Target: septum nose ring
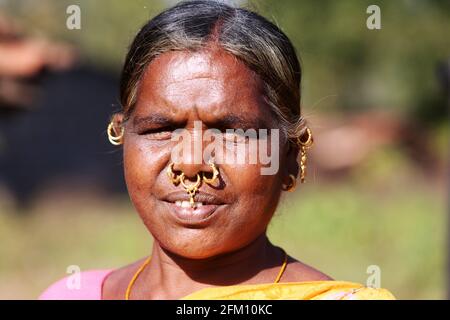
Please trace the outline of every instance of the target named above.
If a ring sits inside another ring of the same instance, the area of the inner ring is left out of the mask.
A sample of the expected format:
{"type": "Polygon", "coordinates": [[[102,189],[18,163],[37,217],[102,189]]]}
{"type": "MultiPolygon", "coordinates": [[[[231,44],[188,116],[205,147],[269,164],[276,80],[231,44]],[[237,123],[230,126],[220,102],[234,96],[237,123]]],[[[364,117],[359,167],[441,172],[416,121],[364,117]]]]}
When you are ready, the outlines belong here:
{"type": "Polygon", "coordinates": [[[191,207],[194,207],[194,197],[201,183],[201,179],[200,174],[197,173],[196,177],[197,179],[195,183],[193,184],[187,185],[185,182],[185,175],[183,172],[180,176],[180,180],[181,184],[185,190],[188,194],[190,198],[190,203],[191,207]]]}
{"type": "Polygon", "coordinates": [[[167,175],[169,179],[172,184],[176,185],[180,183],[185,190],[188,194],[190,199],[190,203],[191,207],[194,207],[194,197],[203,180],[206,184],[212,184],[218,179],[219,171],[215,164],[211,161],[207,162],[213,170],[211,178],[206,177],[204,171],[201,176],[197,172],[196,178],[196,182],[192,184],[186,184],[186,176],[184,172],[179,175],[175,174],[173,170],[174,162],[170,163],[167,169],[167,175]]]}

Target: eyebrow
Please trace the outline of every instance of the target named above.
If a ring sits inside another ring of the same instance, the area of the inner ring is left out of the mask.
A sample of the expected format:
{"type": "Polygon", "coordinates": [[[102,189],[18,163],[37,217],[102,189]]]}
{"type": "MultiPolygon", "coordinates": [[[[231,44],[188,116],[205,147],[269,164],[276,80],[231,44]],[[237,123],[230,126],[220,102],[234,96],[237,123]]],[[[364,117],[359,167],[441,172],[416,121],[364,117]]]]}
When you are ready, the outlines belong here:
{"type": "Polygon", "coordinates": [[[169,118],[161,114],[150,114],[150,115],[142,117],[134,117],[133,122],[133,126],[138,126],[143,124],[162,125],[169,125],[175,123],[169,118]]]}
{"type": "Polygon", "coordinates": [[[213,122],[214,126],[221,128],[248,129],[252,128],[257,129],[261,129],[269,127],[267,123],[263,120],[254,118],[250,119],[245,118],[235,115],[226,115],[219,119],[213,122]]]}
{"type": "MultiPolygon", "coordinates": [[[[246,118],[236,115],[229,114],[211,122],[205,122],[210,128],[231,129],[248,129],[252,128],[257,129],[269,129],[269,125],[263,120],[254,118],[250,119],[246,118]]],[[[151,114],[146,116],[133,118],[133,126],[138,126],[147,124],[156,125],[173,125],[176,123],[166,116],[162,114],[151,114]]]]}

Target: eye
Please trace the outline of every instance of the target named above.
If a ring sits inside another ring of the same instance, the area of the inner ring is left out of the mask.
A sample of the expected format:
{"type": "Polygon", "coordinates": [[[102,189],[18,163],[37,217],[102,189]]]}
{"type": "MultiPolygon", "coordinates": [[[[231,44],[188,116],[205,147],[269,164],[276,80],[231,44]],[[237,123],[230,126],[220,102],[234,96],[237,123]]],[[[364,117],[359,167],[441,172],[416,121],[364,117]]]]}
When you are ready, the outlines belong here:
{"type": "Polygon", "coordinates": [[[258,133],[259,132],[254,129],[232,129],[226,131],[222,133],[224,140],[231,141],[237,143],[247,143],[249,140],[254,139],[258,139],[258,133]]]}
{"type": "Polygon", "coordinates": [[[168,127],[163,127],[159,128],[149,128],[138,131],[139,136],[144,136],[153,139],[170,139],[172,135],[173,129],[174,128],[168,127]]]}

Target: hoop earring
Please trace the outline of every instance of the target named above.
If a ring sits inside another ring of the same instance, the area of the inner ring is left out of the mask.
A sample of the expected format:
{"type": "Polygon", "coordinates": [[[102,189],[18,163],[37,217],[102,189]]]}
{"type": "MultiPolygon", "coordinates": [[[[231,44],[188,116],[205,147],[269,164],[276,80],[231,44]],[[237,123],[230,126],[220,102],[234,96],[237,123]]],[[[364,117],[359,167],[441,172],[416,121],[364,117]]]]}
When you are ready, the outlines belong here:
{"type": "Polygon", "coordinates": [[[180,181],[180,176],[175,174],[173,171],[173,168],[174,164],[175,163],[171,162],[168,167],[166,171],[167,174],[170,181],[175,185],[177,185],[180,181]]]}
{"type": "Polygon", "coordinates": [[[301,137],[298,137],[297,140],[297,144],[306,148],[310,148],[313,144],[314,140],[313,137],[312,132],[309,127],[306,127],[306,132],[308,135],[306,141],[302,141],[301,137]]]}
{"type": "Polygon", "coordinates": [[[113,122],[111,121],[108,126],[107,129],[108,139],[111,144],[116,145],[121,145],[123,142],[124,129],[122,126],[120,135],[116,136],[114,136],[113,131],[113,122]]]}
{"type": "Polygon", "coordinates": [[[190,185],[186,185],[184,181],[185,177],[185,175],[183,172],[180,177],[180,181],[183,187],[188,194],[190,198],[190,203],[191,207],[194,207],[194,197],[196,192],[197,192],[202,180],[199,174],[196,175],[197,179],[195,183],[190,185]]]}
{"type": "Polygon", "coordinates": [[[306,129],[306,133],[308,134],[306,141],[301,141],[301,137],[297,138],[297,143],[300,148],[300,182],[304,184],[306,177],[307,156],[306,150],[312,146],[314,142],[311,130],[307,127],[306,129]]]}
{"type": "Polygon", "coordinates": [[[208,178],[206,177],[204,172],[203,171],[202,177],[203,181],[208,184],[213,184],[217,178],[219,174],[219,172],[215,164],[214,164],[210,159],[209,164],[213,171],[213,175],[212,178],[208,178]]]}
{"type": "Polygon", "coordinates": [[[290,181],[288,185],[282,185],[282,190],[285,191],[291,192],[295,190],[297,182],[297,181],[296,177],[292,174],[289,174],[290,181]]]}

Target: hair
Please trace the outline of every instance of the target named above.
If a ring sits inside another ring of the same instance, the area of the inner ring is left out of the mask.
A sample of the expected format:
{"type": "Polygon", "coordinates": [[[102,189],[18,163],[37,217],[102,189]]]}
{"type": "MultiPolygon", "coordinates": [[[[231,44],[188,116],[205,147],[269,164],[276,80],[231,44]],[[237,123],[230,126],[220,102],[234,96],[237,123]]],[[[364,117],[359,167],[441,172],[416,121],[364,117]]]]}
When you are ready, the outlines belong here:
{"type": "Polygon", "coordinates": [[[153,59],[166,52],[177,50],[187,50],[196,51],[204,49],[209,45],[214,44],[235,56],[260,77],[264,86],[265,99],[278,121],[281,129],[286,137],[294,141],[303,134],[305,127],[305,121],[301,114],[300,102],[301,66],[294,47],[288,37],[274,24],[255,12],[242,8],[237,8],[215,0],[195,0],[193,1],[184,1],[164,11],[146,23],[137,34],[130,47],[122,71],[120,83],[120,99],[125,119],[129,117],[135,105],[140,81],[147,67],[153,59]]]}

